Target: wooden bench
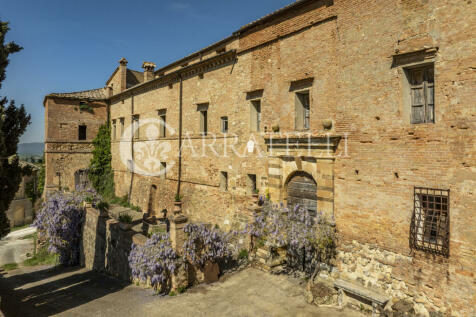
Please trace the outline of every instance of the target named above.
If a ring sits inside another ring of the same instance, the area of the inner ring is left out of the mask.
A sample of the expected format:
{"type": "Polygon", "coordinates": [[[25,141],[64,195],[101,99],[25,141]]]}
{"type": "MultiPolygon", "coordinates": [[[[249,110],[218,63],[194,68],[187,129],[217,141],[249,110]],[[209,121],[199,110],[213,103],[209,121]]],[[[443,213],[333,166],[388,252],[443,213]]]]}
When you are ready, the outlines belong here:
{"type": "Polygon", "coordinates": [[[339,306],[345,306],[344,298],[345,294],[351,294],[356,297],[364,299],[368,302],[372,303],[372,316],[379,316],[381,310],[385,305],[388,302],[389,298],[387,295],[369,289],[359,284],[344,280],[338,278],[334,283],[334,287],[338,289],[339,293],[339,306]]]}

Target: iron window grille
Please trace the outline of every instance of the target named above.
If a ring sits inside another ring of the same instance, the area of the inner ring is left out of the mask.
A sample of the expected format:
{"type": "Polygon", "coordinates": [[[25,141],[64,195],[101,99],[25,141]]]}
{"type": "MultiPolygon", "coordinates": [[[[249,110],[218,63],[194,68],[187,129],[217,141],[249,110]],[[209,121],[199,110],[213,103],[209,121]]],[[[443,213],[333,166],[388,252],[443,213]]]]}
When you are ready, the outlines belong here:
{"type": "Polygon", "coordinates": [[[450,203],[449,205],[450,194],[450,190],[435,189],[419,187],[414,187],[414,207],[411,224],[410,237],[410,248],[416,249],[449,257],[449,243],[450,203]]]}

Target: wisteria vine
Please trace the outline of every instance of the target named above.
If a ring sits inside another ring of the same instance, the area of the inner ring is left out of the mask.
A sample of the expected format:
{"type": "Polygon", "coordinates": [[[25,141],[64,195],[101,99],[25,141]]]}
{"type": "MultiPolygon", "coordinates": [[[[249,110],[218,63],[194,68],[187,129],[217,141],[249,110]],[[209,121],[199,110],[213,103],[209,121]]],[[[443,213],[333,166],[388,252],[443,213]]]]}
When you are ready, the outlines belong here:
{"type": "Polygon", "coordinates": [[[32,225],[38,228],[38,238],[47,242],[48,246],[48,252],[59,254],[59,263],[67,265],[74,265],[79,263],[79,250],[81,235],[81,227],[83,220],[83,214],[81,204],[84,198],[83,194],[75,193],[55,192],[48,195],[32,225]]]}
{"type": "Polygon", "coordinates": [[[189,223],[183,229],[186,234],[187,232],[187,240],[184,242],[183,249],[184,258],[193,265],[197,265],[203,267],[207,261],[214,263],[226,259],[231,256],[231,251],[229,247],[229,242],[231,237],[230,234],[225,233],[216,228],[210,228],[210,226],[202,223],[189,223]]]}
{"type": "Polygon", "coordinates": [[[132,277],[145,283],[149,280],[152,287],[160,293],[167,293],[171,285],[171,277],[178,267],[180,259],[176,252],[173,249],[171,245],[169,235],[157,233],[152,235],[145,243],[143,246],[135,244],[132,244],[132,248],[128,258],[132,277]]]}
{"type": "Polygon", "coordinates": [[[246,231],[252,236],[259,239],[266,239],[267,243],[274,247],[286,247],[287,251],[287,265],[292,268],[302,270],[308,273],[312,273],[318,264],[323,262],[327,262],[334,256],[335,248],[335,230],[332,219],[328,220],[322,212],[312,212],[302,206],[296,205],[292,208],[285,207],[283,204],[274,204],[267,200],[263,204],[263,209],[254,213],[254,222],[247,226],[246,231]]]}

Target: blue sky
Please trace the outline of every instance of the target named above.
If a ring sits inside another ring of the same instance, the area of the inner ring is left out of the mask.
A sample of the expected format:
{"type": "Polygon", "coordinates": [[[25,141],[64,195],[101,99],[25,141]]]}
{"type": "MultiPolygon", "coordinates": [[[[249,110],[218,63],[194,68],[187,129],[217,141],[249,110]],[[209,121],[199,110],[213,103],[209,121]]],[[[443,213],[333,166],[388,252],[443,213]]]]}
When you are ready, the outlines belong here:
{"type": "Polygon", "coordinates": [[[117,1],[85,0],[81,1],[65,0],[0,0],[0,19],[10,22],[11,30],[8,34],[7,41],[14,40],[25,49],[11,56],[6,79],[0,92],[0,96],[6,96],[25,106],[27,110],[32,116],[32,123],[20,142],[42,142],[44,137],[44,125],[43,96],[51,92],[68,92],[103,87],[108,78],[117,65],[117,61],[123,56],[129,60],[128,67],[139,70],[143,61],[154,61],[159,68],[230,35],[241,26],[284,6],[293,0],[195,0],[117,1]]]}

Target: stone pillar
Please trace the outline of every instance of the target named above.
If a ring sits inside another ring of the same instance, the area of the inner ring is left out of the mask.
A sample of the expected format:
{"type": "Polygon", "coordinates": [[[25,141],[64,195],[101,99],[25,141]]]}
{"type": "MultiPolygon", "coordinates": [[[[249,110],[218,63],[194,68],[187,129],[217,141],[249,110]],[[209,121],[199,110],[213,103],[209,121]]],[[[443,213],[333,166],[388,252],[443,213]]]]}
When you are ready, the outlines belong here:
{"type": "MultiPolygon", "coordinates": [[[[182,256],[182,247],[186,239],[186,233],[182,230],[188,222],[188,218],[180,213],[175,215],[171,220],[170,225],[170,236],[172,248],[176,251],[179,256],[182,256]]],[[[184,288],[188,286],[188,272],[185,263],[181,263],[179,268],[172,276],[172,290],[176,291],[180,288],[184,288]]]]}

